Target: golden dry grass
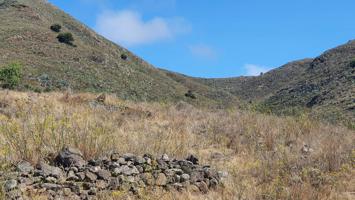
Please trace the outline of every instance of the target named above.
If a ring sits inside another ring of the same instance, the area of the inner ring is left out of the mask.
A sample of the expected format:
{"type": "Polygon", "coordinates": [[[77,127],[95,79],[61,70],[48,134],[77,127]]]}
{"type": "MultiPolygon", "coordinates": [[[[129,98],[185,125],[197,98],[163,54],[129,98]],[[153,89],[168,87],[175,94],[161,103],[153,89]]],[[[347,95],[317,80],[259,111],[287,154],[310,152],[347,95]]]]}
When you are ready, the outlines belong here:
{"type": "MultiPolygon", "coordinates": [[[[74,94],[51,93],[43,94],[0,91],[0,156],[2,171],[23,158],[34,163],[41,159],[47,159],[65,145],[77,147],[83,152],[86,158],[96,157],[103,153],[115,150],[124,153],[128,152],[138,154],[150,153],[156,155],[166,153],[172,157],[182,158],[192,153],[197,155],[202,162],[229,173],[228,177],[220,188],[205,195],[198,194],[157,191],[141,191],[141,199],[226,199],[354,199],[355,183],[355,136],[354,132],[343,127],[324,124],[303,116],[297,118],[269,116],[256,113],[237,110],[216,110],[198,109],[183,103],[172,105],[153,103],[134,103],[121,100],[109,95],[104,105],[98,104],[93,94],[74,94]],[[307,144],[312,150],[308,153],[300,151],[307,144]]],[[[102,194],[101,199],[131,199],[135,198],[119,191],[108,194],[102,194]]]]}

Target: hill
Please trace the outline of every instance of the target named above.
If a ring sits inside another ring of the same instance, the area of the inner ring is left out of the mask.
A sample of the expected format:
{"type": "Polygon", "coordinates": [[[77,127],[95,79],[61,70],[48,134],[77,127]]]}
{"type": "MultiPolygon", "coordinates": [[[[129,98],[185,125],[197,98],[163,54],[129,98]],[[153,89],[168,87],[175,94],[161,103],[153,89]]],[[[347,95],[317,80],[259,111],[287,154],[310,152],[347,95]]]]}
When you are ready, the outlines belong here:
{"type": "Polygon", "coordinates": [[[313,59],[306,59],[289,63],[283,66],[256,77],[243,77],[219,79],[194,79],[213,88],[224,90],[246,101],[259,103],[265,109],[269,109],[277,113],[293,112],[296,110],[310,109],[318,115],[331,121],[345,120],[351,122],[355,122],[355,40],[325,52],[321,55],[313,59]]]}
{"type": "Polygon", "coordinates": [[[5,66],[13,62],[18,62],[22,64],[24,77],[19,89],[28,89],[38,91],[64,90],[71,87],[74,91],[89,92],[103,92],[116,94],[119,98],[142,101],[178,101],[183,100],[194,104],[211,105],[225,104],[236,102],[236,97],[226,92],[219,92],[215,95],[216,90],[197,83],[197,87],[194,87],[194,95],[198,100],[184,96],[191,89],[184,85],[179,83],[151,65],[133,54],[126,49],[107,40],[54,6],[42,0],[0,0],[0,66],[5,66]],[[61,25],[61,33],[71,33],[74,39],[73,44],[60,43],[57,38],[58,33],[49,28],[55,24],[61,25]]]}

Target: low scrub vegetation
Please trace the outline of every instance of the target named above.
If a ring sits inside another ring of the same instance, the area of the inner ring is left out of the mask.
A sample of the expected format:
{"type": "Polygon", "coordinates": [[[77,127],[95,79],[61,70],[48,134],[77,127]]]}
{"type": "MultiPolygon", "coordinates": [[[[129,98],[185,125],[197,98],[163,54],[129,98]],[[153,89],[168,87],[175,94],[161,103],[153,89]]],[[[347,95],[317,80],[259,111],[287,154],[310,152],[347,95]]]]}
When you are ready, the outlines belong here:
{"type": "MultiPolygon", "coordinates": [[[[1,170],[5,171],[22,159],[35,163],[39,160],[46,159],[67,145],[79,148],[84,154],[85,158],[92,158],[113,150],[125,153],[161,155],[166,152],[170,157],[184,158],[189,154],[194,154],[201,158],[201,164],[209,164],[218,169],[226,171],[230,174],[222,187],[207,194],[182,193],[178,195],[172,192],[162,191],[140,191],[141,199],[273,199],[352,199],[355,173],[354,166],[355,152],[354,148],[355,132],[344,127],[324,124],[311,119],[306,115],[295,117],[279,117],[236,110],[212,110],[198,109],[186,103],[171,105],[152,103],[135,103],[124,101],[108,95],[103,102],[99,102],[93,94],[69,94],[54,93],[40,94],[0,91],[0,141],[0,162],[1,170]]],[[[121,199],[128,198],[129,194],[118,191],[100,194],[101,199],[121,199]]]]}
{"type": "Polygon", "coordinates": [[[73,45],[74,38],[72,34],[70,33],[60,33],[57,37],[58,41],[62,43],[68,44],[69,45],[73,45]]]}
{"type": "Polygon", "coordinates": [[[60,27],[62,26],[58,24],[54,24],[49,28],[53,31],[59,33],[60,32],[62,27],[60,27]]]}
{"type": "Polygon", "coordinates": [[[15,64],[11,64],[5,67],[0,69],[0,80],[2,83],[2,87],[12,89],[19,85],[19,84],[21,80],[21,65],[19,64],[13,63],[15,64]]]}

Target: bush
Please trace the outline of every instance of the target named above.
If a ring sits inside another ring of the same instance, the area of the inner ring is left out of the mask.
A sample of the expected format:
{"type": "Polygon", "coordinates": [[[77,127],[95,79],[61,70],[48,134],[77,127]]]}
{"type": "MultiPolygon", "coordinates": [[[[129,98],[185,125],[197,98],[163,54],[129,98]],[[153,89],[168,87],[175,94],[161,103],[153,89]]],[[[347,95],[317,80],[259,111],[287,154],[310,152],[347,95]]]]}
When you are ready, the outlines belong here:
{"type": "Polygon", "coordinates": [[[350,62],[350,66],[351,68],[355,68],[355,59],[350,62]]]}
{"type": "Polygon", "coordinates": [[[15,87],[19,85],[21,78],[21,65],[19,64],[10,64],[10,65],[2,69],[0,69],[0,81],[4,82],[2,86],[5,88],[13,89],[15,87]]]}
{"type": "Polygon", "coordinates": [[[121,57],[122,60],[127,60],[128,56],[126,54],[122,54],[121,57]]]}
{"type": "Polygon", "coordinates": [[[187,97],[191,98],[192,99],[196,99],[195,93],[194,95],[193,93],[190,89],[185,95],[187,97]]]}
{"type": "Polygon", "coordinates": [[[73,45],[72,43],[74,40],[73,35],[70,33],[60,33],[57,37],[58,41],[62,43],[68,44],[69,45],[73,45]]]}
{"type": "Polygon", "coordinates": [[[57,24],[53,24],[50,28],[51,30],[58,33],[59,32],[60,32],[62,27],[60,26],[62,25],[57,24]]]}

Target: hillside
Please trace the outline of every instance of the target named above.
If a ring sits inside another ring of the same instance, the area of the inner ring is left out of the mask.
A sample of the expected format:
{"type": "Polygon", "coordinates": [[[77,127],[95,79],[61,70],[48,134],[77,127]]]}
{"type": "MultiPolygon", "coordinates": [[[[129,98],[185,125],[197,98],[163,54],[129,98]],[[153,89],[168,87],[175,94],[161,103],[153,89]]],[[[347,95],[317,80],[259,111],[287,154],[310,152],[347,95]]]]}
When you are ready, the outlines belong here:
{"type": "Polygon", "coordinates": [[[123,99],[150,101],[176,101],[183,100],[194,104],[211,105],[223,105],[237,101],[234,96],[222,91],[215,95],[216,90],[202,85],[194,88],[194,94],[198,100],[184,96],[190,88],[173,80],[160,71],[127,50],[107,40],[57,8],[41,0],[0,0],[0,66],[5,66],[16,61],[22,64],[24,77],[19,89],[26,90],[42,91],[63,90],[70,88],[75,91],[112,93],[123,99]],[[74,38],[73,45],[60,43],[57,38],[58,34],[49,28],[54,24],[62,25],[62,33],[70,32],[74,38]]]}
{"type": "Polygon", "coordinates": [[[259,76],[253,77],[243,77],[219,79],[193,79],[212,87],[224,90],[244,100],[251,102],[257,102],[277,113],[287,112],[293,109],[310,109],[319,115],[332,121],[343,120],[355,122],[355,63],[355,39],[345,44],[325,52],[314,59],[308,59],[292,62],[259,76]]]}

